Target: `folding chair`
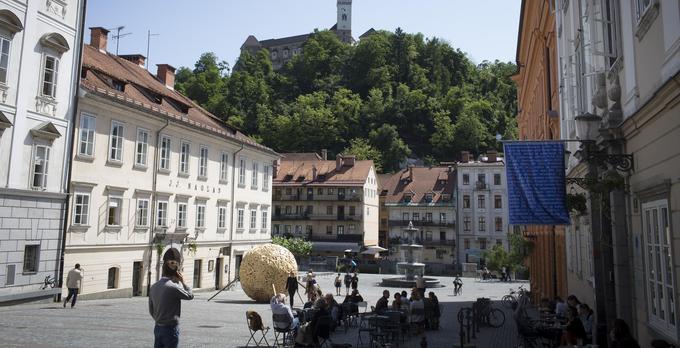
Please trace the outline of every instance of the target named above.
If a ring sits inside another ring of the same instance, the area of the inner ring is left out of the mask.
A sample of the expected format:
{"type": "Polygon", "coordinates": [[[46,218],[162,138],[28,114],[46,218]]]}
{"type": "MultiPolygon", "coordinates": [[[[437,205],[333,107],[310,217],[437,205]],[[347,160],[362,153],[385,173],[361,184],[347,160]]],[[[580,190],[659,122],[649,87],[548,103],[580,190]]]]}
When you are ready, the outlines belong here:
{"type": "Polygon", "coordinates": [[[325,315],[319,317],[317,321],[316,326],[314,329],[314,335],[315,339],[318,343],[318,347],[321,348],[325,346],[328,347],[332,347],[333,342],[330,338],[332,321],[331,317],[325,315]]]}
{"type": "Polygon", "coordinates": [[[292,327],[293,321],[288,315],[284,314],[273,314],[274,329],[275,339],[275,346],[283,345],[285,347],[289,345],[292,346],[294,345],[296,328],[292,327]],[[280,328],[275,324],[285,324],[286,326],[280,328]],[[281,335],[281,343],[279,343],[279,338],[281,335]]]}
{"type": "Polygon", "coordinates": [[[252,340],[256,347],[260,347],[263,340],[266,344],[266,347],[269,347],[269,344],[265,337],[268,332],[270,328],[264,326],[261,317],[257,312],[253,311],[246,311],[246,317],[248,326],[250,333],[250,338],[245,346],[247,348],[252,340]],[[258,340],[255,336],[258,331],[261,333],[262,337],[258,340]]]}

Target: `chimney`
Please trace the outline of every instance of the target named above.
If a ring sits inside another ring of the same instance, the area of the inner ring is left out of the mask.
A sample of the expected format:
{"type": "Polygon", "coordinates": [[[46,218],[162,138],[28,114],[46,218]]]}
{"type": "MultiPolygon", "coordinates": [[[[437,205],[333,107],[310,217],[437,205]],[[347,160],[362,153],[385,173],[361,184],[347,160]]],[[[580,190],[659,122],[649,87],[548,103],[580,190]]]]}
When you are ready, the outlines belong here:
{"type": "Polygon", "coordinates": [[[413,166],[411,165],[408,166],[409,173],[409,177],[408,177],[410,181],[413,181],[413,166]]]}
{"type": "Polygon", "coordinates": [[[107,36],[109,32],[108,30],[102,27],[92,27],[88,29],[90,29],[91,33],[90,41],[90,45],[96,48],[103,53],[107,52],[107,36]]]}
{"type": "Polygon", "coordinates": [[[318,171],[315,165],[313,165],[312,170],[312,176],[314,182],[317,178],[317,175],[318,171]]]}
{"type": "Polygon", "coordinates": [[[174,90],[175,74],[175,68],[168,64],[157,64],[157,78],[163,83],[164,83],[167,88],[174,90]]]}
{"type": "Polygon", "coordinates": [[[119,55],[119,57],[129,61],[143,68],[145,67],[145,61],[146,57],[140,54],[132,54],[130,55],[119,55]]]}
{"type": "Polygon", "coordinates": [[[343,164],[343,158],[341,154],[337,154],[339,155],[336,155],[336,171],[339,171],[341,168],[343,164]]]}
{"type": "Polygon", "coordinates": [[[470,158],[470,154],[469,151],[461,151],[461,161],[462,163],[466,163],[469,162],[470,158]]]}
{"type": "Polygon", "coordinates": [[[343,166],[353,167],[355,164],[356,160],[356,156],[353,155],[343,156],[343,166]]]}
{"type": "Polygon", "coordinates": [[[322,149],[321,152],[321,156],[323,160],[327,160],[328,150],[326,149],[322,149]]]}
{"type": "Polygon", "coordinates": [[[274,179],[277,178],[280,167],[280,162],[281,162],[280,158],[278,159],[276,159],[273,164],[273,171],[272,175],[274,179]]]}
{"type": "Polygon", "coordinates": [[[492,150],[488,151],[487,152],[487,161],[493,163],[495,163],[497,160],[497,152],[492,150]]]}

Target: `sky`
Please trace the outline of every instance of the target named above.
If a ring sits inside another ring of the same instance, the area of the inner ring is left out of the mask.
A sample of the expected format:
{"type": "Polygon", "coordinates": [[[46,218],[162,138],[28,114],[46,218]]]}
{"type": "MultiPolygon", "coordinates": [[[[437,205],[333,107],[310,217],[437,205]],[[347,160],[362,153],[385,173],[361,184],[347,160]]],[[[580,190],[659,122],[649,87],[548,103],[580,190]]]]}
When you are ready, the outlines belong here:
{"type": "MultiPolygon", "coordinates": [[[[336,0],[148,0],[88,0],[86,28],[98,26],[109,29],[124,26],[121,34],[130,33],[119,40],[119,54],[147,54],[147,39],[149,30],[157,36],[151,36],[148,60],[150,71],[155,72],[155,64],[167,63],[177,68],[184,66],[192,68],[200,55],[205,52],[214,52],[220,60],[226,61],[232,66],[238,57],[241,45],[250,34],[261,40],[309,33],[315,29],[327,29],[336,23],[336,0]]],[[[353,0],[352,13],[352,33],[355,39],[369,29],[394,31],[398,26],[408,33],[421,33],[426,37],[437,37],[466,53],[473,62],[478,63],[484,60],[515,61],[516,46],[521,0],[353,0]]],[[[116,40],[110,39],[117,31],[112,29],[107,51],[116,53],[116,40]]],[[[89,43],[89,30],[85,35],[85,41],[89,43]]]]}

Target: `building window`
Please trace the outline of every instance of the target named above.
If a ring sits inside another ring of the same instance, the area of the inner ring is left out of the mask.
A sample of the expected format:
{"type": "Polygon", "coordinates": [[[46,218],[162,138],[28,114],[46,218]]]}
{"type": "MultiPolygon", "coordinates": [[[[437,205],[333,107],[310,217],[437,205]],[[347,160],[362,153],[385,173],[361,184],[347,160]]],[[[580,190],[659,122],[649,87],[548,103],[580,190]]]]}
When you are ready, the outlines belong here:
{"type": "Polygon", "coordinates": [[[426,231],[425,236],[425,240],[428,241],[432,241],[432,232],[430,231],[426,231]]]}
{"type": "Polygon", "coordinates": [[[279,235],[280,233],[280,225],[276,224],[274,224],[273,227],[273,234],[275,235],[279,235]]]}
{"type": "Polygon", "coordinates": [[[416,212],[412,213],[412,220],[418,222],[420,220],[420,216],[419,213],[414,213],[416,212]]]}
{"type": "Polygon", "coordinates": [[[463,198],[463,208],[465,209],[469,209],[470,207],[470,196],[468,195],[464,195],[463,198]]]}
{"type": "Polygon", "coordinates": [[[355,206],[349,206],[349,210],[348,215],[350,216],[354,216],[356,212],[354,211],[356,210],[355,206]]]}
{"type": "Polygon", "coordinates": [[[312,205],[308,205],[306,208],[305,213],[311,215],[313,214],[313,207],[312,205]]]}
{"type": "Polygon", "coordinates": [[[440,213],[440,223],[442,224],[446,224],[447,222],[447,214],[445,213],[440,213]]]}
{"type": "Polygon", "coordinates": [[[78,151],[78,155],[91,157],[94,156],[94,145],[95,133],[96,121],[94,117],[89,115],[81,114],[80,125],[80,137],[78,151]]]}
{"type": "Polygon", "coordinates": [[[637,20],[639,21],[644,15],[649,8],[653,5],[655,1],[653,0],[636,0],[636,10],[637,20]]]}
{"type": "Polygon", "coordinates": [[[251,209],[250,212],[250,229],[254,229],[258,227],[256,225],[257,215],[257,210],[253,209],[251,209]]]}
{"type": "Polygon", "coordinates": [[[161,138],[159,162],[159,169],[166,170],[170,170],[170,160],[171,142],[170,137],[162,136],[161,138]]]}
{"type": "Polygon", "coordinates": [[[502,232],[503,230],[503,224],[502,217],[495,217],[495,231],[498,232],[502,232]]]}
{"type": "Polygon", "coordinates": [[[344,226],[342,225],[338,225],[337,228],[337,234],[339,235],[343,235],[344,233],[344,226]]]}
{"type": "Polygon", "coordinates": [[[479,239],[479,248],[482,250],[486,250],[487,248],[487,240],[485,239],[479,239]]]}
{"type": "Polygon", "coordinates": [[[240,208],[237,211],[237,228],[239,229],[243,229],[244,227],[244,209],[240,208]]]}
{"type": "Polygon", "coordinates": [[[486,227],[485,223],[486,221],[485,217],[479,217],[478,220],[478,229],[480,232],[484,232],[486,231],[486,227]]]}
{"type": "Polygon", "coordinates": [[[327,194],[330,195],[334,195],[334,188],[328,188],[327,190],[327,194]]]}
{"type": "Polygon", "coordinates": [[[302,225],[295,225],[295,234],[302,234],[302,225]]]}
{"type": "Polygon", "coordinates": [[[107,288],[109,289],[113,289],[118,288],[119,269],[116,267],[112,267],[108,269],[108,275],[107,288]]]}
{"type": "Polygon", "coordinates": [[[485,207],[485,196],[483,195],[478,195],[478,208],[480,209],[484,209],[485,207]]]}
{"type": "Polygon", "coordinates": [[[425,221],[428,222],[432,222],[433,220],[432,214],[431,212],[427,212],[425,215],[425,221]]]}
{"type": "Polygon", "coordinates": [[[289,235],[290,235],[292,230],[290,229],[292,228],[291,225],[284,225],[284,234],[289,235]]]}
{"type": "Polygon", "coordinates": [[[253,161],[252,165],[251,182],[251,188],[253,189],[257,189],[258,185],[259,169],[259,165],[257,162],[253,161]]]}
{"type": "Polygon", "coordinates": [[[225,207],[219,207],[218,210],[218,228],[222,229],[226,228],[226,224],[227,208],[225,207]]]}
{"type": "Polygon", "coordinates": [[[136,151],[136,157],[135,164],[141,166],[147,166],[147,158],[149,138],[149,132],[144,129],[138,128],[137,134],[136,151]]]}
{"type": "Polygon", "coordinates": [[[327,206],[327,211],[326,215],[333,215],[333,206],[327,206]]]}
{"type": "Polygon", "coordinates": [[[328,235],[332,235],[333,233],[333,229],[331,225],[327,225],[329,226],[326,226],[326,234],[328,235]]]}
{"type": "Polygon", "coordinates": [[[33,273],[38,272],[39,258],[39,251],[40,245],[24,245],[23,273],[33,273]]]}
{"type": "Polygon", "coordinates": [[[7,84],[7,79],[9,63],[10,44],[10,40],[0,36],[0,83],[7,84]]]}
{"type": "Polygon", "coordinates": [[[466,238],[465,240],[464,238],[464,249],[470,249],[470,240],[466,238]]]}
{"type": "Polygon", "coordinates": [[[501,246],[502,246],[502,240],[500,239],[496,239],[496,245],[501,246]]]}
{"type": "Polygon", "coordinates": [[[323,188],[318,188],[317,191],[317,195],[321,196],[322,194],[323,196],[324,192],[323,188]]]}
{"type": "Polygon", "coordinates": [[[463,175],[463,185],[469,185],[469,174],[465,173],[463,175]]]}
{"type": "Polygon", "coordinates": [[[674,262],[671,249],[671,239],[674,234],[670,231],[668,205],[667,199],[642,204],[644,240],[646,259],[645,263],[648,313],[651,326],[674,337],[676,330],[675,296],[673,268],[674,262]]]}
{"type": "Polygon", "coordinates": [[[188,207],[186,203],[178,203],[177,206],[177,228],[180,229],[184,229],[188,226],[186,225],[187,221],[188,207]]]}
{"type": "Polygon", "coordinates": [[[182,174],[188,175],[189,173],[190,157],[190,143],[186,142],[181,142],[180,148],[179,165],[179,172],[182,174]]]}
{"type": "Polygon", "coordinates": [[[499,195],[495,195],[494,198],[494,208],[497,209],[502,209],[502,197],[499,195]]]}
{"type": "Polygon", "coordinates": [[[470,229],[471,222],[471,218],[469,216],[465,216],[464,219],[464,231],[469,232],[471,228],[470,229]]]}
{"type": "Polygon", "coordinates": [[[409,213],[407,212],[403,212],[402,215],[402,221],[409,221],[409,213]]]}
{"type": "Polygon", "coordinates": [[[157,204],[157,225],[160,227],[167,227],[168,202],[164,201],[159,201],[157,204]]]}
{"type": "Polygon", "coordinates": [[[350,234],[354,234],[356,231],[356,226],[355,224],[352,224],[348,225],[348,233],[350,234]]]}
{"type": "Polygon", "coordinates": [[[107,226],[121,226],[121,222],[122,200],[119,198],[115,198],[109,197],[108,201],[107,222],[107,226]]]}
{"type": "Polygon", "coordinates": [[[220,181],[225,182],[229,181],[228,180],[228,167],[229,155],[226,153],[222,152],[221,154],[220,169],[220,181]]]}
{"type": "Polygon", "coordinates": [[[149,200],[147,199],[137,199],[136,223],[136,226],[144,227],[148,226],[148,220],[149,200]]]}
{"type": "Polygon", "coordinates": [[[494,185],[501,185],[501,174],[497,173],[495,173],[494,176],[494,185]]]}
{"type": "Polygon", "coordinates": [[[124,127],[122,123],[116,121],[112,121],[111,131],[110,135],[109,154],[109,160],[118,162],[122,162],[123,143],[124,137],[124,127]]]}
{"type": "Polygon", "coordinates": [[[47,97],[56,98],[56,86],[57,82],[58,72],[59,59],[53,56],[49,55],[44,55],[43,64],[43,75],[41,94],[47,97]]]}
{"type": "Polygon", "coordinates": [[[74,204],[73,225],[88,225],[89,206],[90,196],[89,194],[84,194],[76,193],[74,199],[74,204]]]}
{"type": "MultiPolygon", "coordinates": [[[[262,188],[264,191],[268,191],[269,189],[270,175],[270,166],[268,165],[264,165],[263,170],[263,186],[262,188]]],[[[312,191],[313,193],[313,188],[312,191]]]]}
{"type": "Polygon", "coordinates": [[[477,178],[477,182],[483,184],[486,182],[485,178],[486,178],[485,174],[478,174],[477,178]]]}
{"type": "Polygon", "coordinates": [[[205,223],[206,205],[202,204],[198,204],[196,208],[197,208],[196,215],[196,228],[199,229],[204,229],[205,227],[205,223]]]}
{"type": "Polygon", "coordinates": [[[261,228],[264,229],[268,228],[268,212],[267,210],[263,210],[261,213],[261,228]]]}
{"type": "Polygon", "coordinates": [[[208,149],[205,145],[200,147],[199,162],[199,177],[204,178],[208,177],[207,176],[208,168],[208,149]]]}
{"type": "Polygon", "coordinates": [[[239,186],[245,186],[246,166],[246,161],[244,157],[240,157],[239,160],[239,177],[238,182],[239,186]]]}

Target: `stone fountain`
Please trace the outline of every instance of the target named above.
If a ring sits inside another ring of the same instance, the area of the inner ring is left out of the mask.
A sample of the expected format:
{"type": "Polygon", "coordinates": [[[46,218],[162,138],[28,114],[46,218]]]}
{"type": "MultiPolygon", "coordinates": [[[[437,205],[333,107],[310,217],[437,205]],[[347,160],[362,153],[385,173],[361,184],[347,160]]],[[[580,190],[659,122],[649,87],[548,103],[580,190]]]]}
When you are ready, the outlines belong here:
{"type": "Polygon", "coordinates": [[[383,278],[381,285],[390,287],[411,288],[416,287],[416,281],[415,277],[418,276],[425,278],[426,288],[437,287],[441,286],[439,280],[435,278],[428,278],[424,277],[425,264],[417,261],[422,254],[423,245],[416,244],[416,235],[419,230],[413,227],[413,223],[409,221],[409,225],[403,230],[409,237],[403,243],[397,246],[401,261],[397,262],[397,274],[404,274],[404,277],[387,278],[383,278]]]}

